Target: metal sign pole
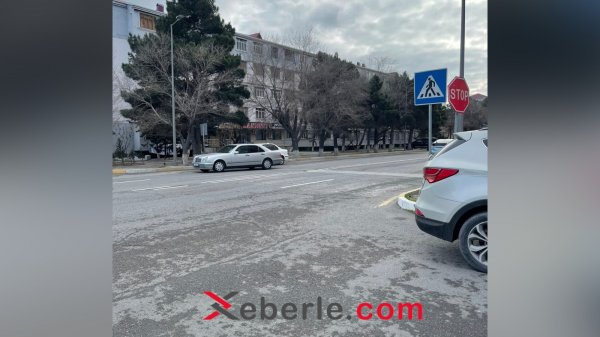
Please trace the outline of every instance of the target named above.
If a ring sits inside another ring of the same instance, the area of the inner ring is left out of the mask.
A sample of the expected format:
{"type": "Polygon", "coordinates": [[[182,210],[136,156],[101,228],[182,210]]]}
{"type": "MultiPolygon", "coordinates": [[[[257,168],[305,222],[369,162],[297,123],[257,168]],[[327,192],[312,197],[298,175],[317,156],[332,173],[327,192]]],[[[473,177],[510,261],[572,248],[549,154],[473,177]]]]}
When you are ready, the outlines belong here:
{"type": "Polygon", "coordinates": [[[431,154],[432,148],[432,106],[430,103],[428,106],[428,150],[429,154],[431,154]]]}
{"type": "MultiPolygon", "coordinates": [[[[460,57],[460,77],[464,79],[464,52],[465,44],[464,39],[465,41],[465,0],[462,0],[461,17],[461,34],[460,57]]],[[[459,132],[463,131],[463,114],[456,112],[455,113],[454,128],[454,132],[459,132]]]]}

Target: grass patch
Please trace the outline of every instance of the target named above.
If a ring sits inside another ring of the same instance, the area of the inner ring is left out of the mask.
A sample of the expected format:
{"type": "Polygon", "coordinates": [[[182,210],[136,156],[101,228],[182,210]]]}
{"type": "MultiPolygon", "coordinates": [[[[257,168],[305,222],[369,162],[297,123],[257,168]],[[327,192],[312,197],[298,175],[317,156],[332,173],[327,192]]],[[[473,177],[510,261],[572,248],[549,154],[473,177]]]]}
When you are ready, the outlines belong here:
{"type": "Polygon", "coordinates": [[[405,195],[405,198],[413,202],[416,202],[418,197],[420,193],[420,189],[409,193],[405,195]]]}

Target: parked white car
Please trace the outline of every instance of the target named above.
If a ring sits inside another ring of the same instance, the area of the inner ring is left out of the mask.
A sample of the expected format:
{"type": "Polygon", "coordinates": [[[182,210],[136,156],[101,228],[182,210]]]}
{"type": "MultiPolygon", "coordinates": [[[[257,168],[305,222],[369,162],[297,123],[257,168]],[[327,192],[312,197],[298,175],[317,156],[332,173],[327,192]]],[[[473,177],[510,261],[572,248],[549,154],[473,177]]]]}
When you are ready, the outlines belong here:
{"type": "Polygon", "coordinates": [[[259,144],[257,145],[261,145],[268,149],[272,151],[276,151],[280,153],[283,160],[281,163],[282,165],[287,161],[289,157],[288,150],[286,149],[284,149],[274,144],[270,143],[262,143],[264,144],[259,144]]]}
{"type": "Polygon", "coordinates": [[[449,241],[459,240],[459,248],[466,262],[475,269],[482,272],[487,272],[488,262],[488,222],[487,218],[488,178],[487,152],[488,148],[487,129],[474,131],[460,132],[455,134],[456,139],[448,144],[427,162],[423,170],[424,176],[423,184],[415,206],[415,216],[418,227],[422,230],[436,237],[449,241]]]}
{"type": "Polygon", "coordinates": [[[432,154],[434,155],[438,152],[445,146],[449,144],[449,143],[453,141],[453,139],[438,139],[432,143],[431,155],[432,154]]]}
{"type": "Polygon", "coordinates": [[[264,169],[270,169],[273,164],[281,164],[282,160],[281,155],[266,148],[260,145],[254,144],[232,144],[224,147],[213,153],[199,155],[195,156],[192,163],[194,167],[199,169],[203,172],[208,172],[212,170],[216,172],[221,172],[228,168],[240,168],[244,167],[252,169],[256,167],[261,167],[264,169]]]}

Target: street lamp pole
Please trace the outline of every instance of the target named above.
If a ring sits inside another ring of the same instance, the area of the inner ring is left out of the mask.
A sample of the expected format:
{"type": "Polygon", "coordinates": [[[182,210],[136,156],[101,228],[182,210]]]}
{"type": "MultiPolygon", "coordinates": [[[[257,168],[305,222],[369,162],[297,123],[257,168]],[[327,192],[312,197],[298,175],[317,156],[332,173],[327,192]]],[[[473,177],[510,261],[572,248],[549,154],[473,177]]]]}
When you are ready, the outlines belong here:
{"type": "Polygon", "coordinates": [[[173,22],[170,26],[171,51],[171,81],[172,97],[171,95],[172,101],[172,140],[173,162],[175,166],[177,162],[176,139],[176,135],[175,112],[175,102],[174,71],[174,64],[173,41],[173,26],[180,20],[184,18],[189,18],[189,16],[178,15],[175,22],[173,22]]]}

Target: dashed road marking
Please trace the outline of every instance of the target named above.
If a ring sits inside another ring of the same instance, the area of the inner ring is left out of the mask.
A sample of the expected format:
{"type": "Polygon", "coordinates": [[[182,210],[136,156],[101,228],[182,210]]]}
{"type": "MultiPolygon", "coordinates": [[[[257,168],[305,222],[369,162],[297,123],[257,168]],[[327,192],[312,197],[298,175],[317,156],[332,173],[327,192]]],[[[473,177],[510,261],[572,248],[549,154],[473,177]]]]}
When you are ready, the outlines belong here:
{"type": "Polygon", "coordinates": [[[332,181],[335,179],[326,179],[328,180],[324,180],[318,181],[310,182],[299,184],[292,185],[280,187],[282,189],[284,189],[294,187],[302,186],[312,184],[322,183],[325,182],[332,181]]]}
{"type": "Polygon", "coordinates": [[[188,187],[190,185],[177,185],[173,186],[162,186],[146,188],[138,189],[134,189],[130,191],[138,192],[136,191],[157,190],[161,190],[172,189],[188,187]]]}
{"type": "Polygon", "coordinates": [[[140,179],[138,180],[119,181],[113,181],[114,184],[126,183],[137,182],[145,181],[149,181],[151,179],[140,179]]]}

